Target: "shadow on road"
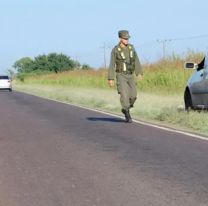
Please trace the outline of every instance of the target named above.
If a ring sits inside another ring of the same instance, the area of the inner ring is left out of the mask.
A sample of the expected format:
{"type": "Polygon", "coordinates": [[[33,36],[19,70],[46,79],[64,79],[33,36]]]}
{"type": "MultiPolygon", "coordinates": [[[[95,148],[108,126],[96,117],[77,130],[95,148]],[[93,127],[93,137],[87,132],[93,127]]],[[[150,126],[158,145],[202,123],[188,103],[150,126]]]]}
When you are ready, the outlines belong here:
{"type": "Polygon", "coordinates": [[[124,124],[125,120],[118,118],[112,118],[108,117],[110,118],[96,117],[88,117],[87,120],[92,121],[98,121],[113,122],[118,123],[119,122],[123,122],[124,124]]]}

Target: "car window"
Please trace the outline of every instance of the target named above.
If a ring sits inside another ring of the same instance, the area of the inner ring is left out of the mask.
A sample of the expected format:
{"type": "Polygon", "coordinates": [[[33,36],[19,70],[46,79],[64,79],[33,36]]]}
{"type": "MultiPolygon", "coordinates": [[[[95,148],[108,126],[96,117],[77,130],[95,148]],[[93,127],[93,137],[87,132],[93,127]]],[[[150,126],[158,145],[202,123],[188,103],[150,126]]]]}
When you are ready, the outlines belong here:
{"type": "Polygon", "coordinates": [[[205,59],[204,68],[206,70],[208,70],[208,58],[205,59]]]}
{"type": "Polygon", "coordinates": [[[7,76],[0,76],[0,79],[7,80],[10,78],[7,76]]]}
{"type": "Polygon", "coordinates": [[[204,68],[205,58],[205,56],[203,59],[198,65],[197,71],[199,71],[204,68]]]}

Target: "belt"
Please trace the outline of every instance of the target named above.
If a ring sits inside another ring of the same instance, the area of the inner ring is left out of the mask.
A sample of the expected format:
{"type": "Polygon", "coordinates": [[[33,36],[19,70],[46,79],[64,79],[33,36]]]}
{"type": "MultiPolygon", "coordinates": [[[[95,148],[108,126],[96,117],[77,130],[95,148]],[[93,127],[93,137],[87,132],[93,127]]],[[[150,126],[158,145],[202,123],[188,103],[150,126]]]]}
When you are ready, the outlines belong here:
{"type": "Polygon", "coordinates": [[[133,72],[131,71],[123,71],[118,73],[125,74],[133,74],[133,72]]]}

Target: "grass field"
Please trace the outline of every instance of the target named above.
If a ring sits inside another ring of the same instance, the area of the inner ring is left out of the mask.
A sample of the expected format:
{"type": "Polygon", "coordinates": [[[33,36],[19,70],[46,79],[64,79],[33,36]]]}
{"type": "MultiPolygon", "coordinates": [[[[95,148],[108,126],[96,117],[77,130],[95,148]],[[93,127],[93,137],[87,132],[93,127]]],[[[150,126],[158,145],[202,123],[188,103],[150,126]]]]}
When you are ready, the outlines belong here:
{"type": "MultiPolygon", "coordinates": [[[[191,70],[184,70],[183,66],[186,59],[191,61],[198,62],[203,58],[203,55],[199,53],[195,54],[195,53],[190,52],[183,58],[172,55],[170,58],[162,59],[155,63],[146,63],[143,65],[144,73],[145,77],[143,81],[138,83],[138,89],[143,92],[148,92],[160,94],[165,93],[169,94],[170,93],[174,94],[183,92],[188,78],[193,71],[191,70]]],[[[34,74],[30,75],[26,74],[21,74],[21,80],[26,84],[39,84],[57,86],[66,86],[87,88],[91,88],[108,89],[108,85],[106,84],[107,74],[107,70],[103,69],[97,70],[77,70],[64,72],[60,73],[40,74],[34,74]]]]}

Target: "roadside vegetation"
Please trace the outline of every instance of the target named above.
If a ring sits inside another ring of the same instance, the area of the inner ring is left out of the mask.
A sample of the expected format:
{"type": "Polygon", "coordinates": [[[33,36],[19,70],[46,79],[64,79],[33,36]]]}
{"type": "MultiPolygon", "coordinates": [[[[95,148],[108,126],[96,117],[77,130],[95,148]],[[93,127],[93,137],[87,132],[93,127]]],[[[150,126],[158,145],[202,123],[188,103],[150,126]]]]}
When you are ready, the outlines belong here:
{"type": "MultiPolygon", "coordinates": [[[[206,112],[197,112],[192,111],[188,113],[184,111],[183,94],[186,83],[193,70],[184,70],[183,66],[185,61],[190,61],[199,62],[203,57],[203,53],[188,52],[184,57],[173,55],[154,63],[146,63],[143,65],[144,71],[144,80],[138,82],[138,100],[132,110],[132,114],[133,118],[167,125],[171,125],[183,129],[197,132],[208,135],[208,130],[207,126],[208,116],[206,112]]],[[[73,69],[66,71],[51,72],[45,71],[41,74],[39,69],[38,72],[19,72],[18,77],[15,81],[15,86],[16,90],[24,91],[36,95],[71,103],[99,109],[110,112],[120,114],[120,108],[119,97],[116,91],[116,88],[110,89],[107,84],[107,70],[103,69],[96,70],[92,69],[87,65],[87,68],[81,68],[79,64],[79,69],[73,69]]]]}

